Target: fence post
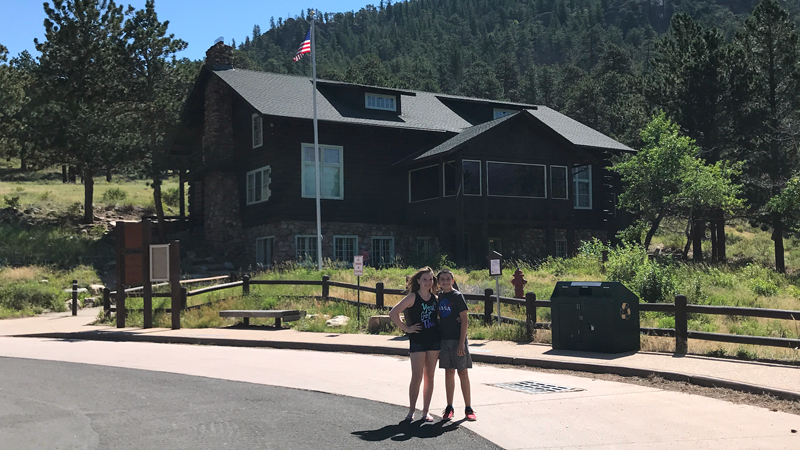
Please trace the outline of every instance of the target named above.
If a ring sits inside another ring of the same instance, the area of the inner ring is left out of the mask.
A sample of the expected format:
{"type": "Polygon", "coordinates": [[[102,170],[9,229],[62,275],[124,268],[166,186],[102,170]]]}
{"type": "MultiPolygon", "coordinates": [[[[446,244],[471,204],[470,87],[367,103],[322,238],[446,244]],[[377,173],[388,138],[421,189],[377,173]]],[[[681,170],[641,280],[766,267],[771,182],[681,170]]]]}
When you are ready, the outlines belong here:
{"type": "Polygon", "coordinates": [[[188,291],[186,287],[182,286],[181,287],[180,291],[181,301],[181,308],[185,310],[187,308],[188,300],[188,291]]]}
{"type": "Polygon", "coordinates": [[[110,314],[111,301],[110,300],[110,289],[104,286],[103,291],[103,302],[104,318],[108,318],[110,314]]]}
{"type": "Polygon", "coordinates": [[[78,284],[77,280],[73,280],[72,285],[72,316],[77,316],[78,302],[78,284]]]}
{"type": "Polygon", "coordinates": [[[492,297],[493,291],[492,289],[485,289],[484,294],[484,324],[488,326],[492,324],[493,301],[492,297]]]}
{"type": "Polygon", "coordinates": [[[169,273],[171,297],[171,328],[175,330],[180,329],[180,320],[182,303],[180,277],[180,246],[179,241],[174,240],[169,243],[169,263],[170,261],[169,273]]]}
{"type": "Polygon", "coordinates": [[[683,295],[675,295],[675,320],[676,354],[686,354],[688,350],[688,335],[687,312],[687,297],[683,295]]]}
{"type": "Polygon", "coordinates": [[[322,278],[322,297],[327,300],[329,296],[329,286],[328,282],[330,277],[327,275],[323,275],[322,278]]]}
{"type": "Polygon", "coordinates": [[[249,274],[245,274],[242,278],[243,283],[242,288],[243,286],[243,296],[248,296],[250,293],[250,276],[249,274]]]}
{"type": "Polygon", "coordinates": [[[122,284],[118,284],[117,288],[116,299],[116,318],[117,328],[125,328],[126,315],[125,304],[125,296],[126,298],[125,286],[122,284]]]}
{"type": "Polygon", "coordinates": [[[376,285],[376,307],[379,311],[380,310],[384,308],[384,283],[382,282],[377,282],[376,285]]]}
{"type": "Polygon", "coordinates": [[[532,341],[535,334],[535,326],[537,319],[537,312],[535,304],[536,298],[536,294],[532,292],[528,292],[525,296],[526,316],[526,337],[528,341],[532,341]]]}

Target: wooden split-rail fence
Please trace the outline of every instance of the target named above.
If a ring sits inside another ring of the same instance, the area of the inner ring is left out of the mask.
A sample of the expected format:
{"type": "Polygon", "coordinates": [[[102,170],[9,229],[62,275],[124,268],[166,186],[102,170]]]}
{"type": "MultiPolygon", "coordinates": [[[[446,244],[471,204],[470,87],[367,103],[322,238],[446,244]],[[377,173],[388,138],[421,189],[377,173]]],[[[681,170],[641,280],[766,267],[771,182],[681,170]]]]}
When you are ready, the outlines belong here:
{"type": "MultiPolygon", "coordinates": [[[[641,334],[675,338],[676,353],[683,354],[687,352],[688,339],[692,339],[740,344],[792,348],[800,348],[800,339],[714,333],[688,330],[688,313],[791,320],[800,320],[800,311],[688,304],[686,296],[676,295],[674,303],[640,303],[639,310],[675,314],[675,328],[640,328],[641,334]]],[[[404,289],[386,289],[381,281],[373,287],[332,281],[325,275],[320,281],[306,280],[255,280],[246,275],[240,280],[204,287],[189,291],[183,284],[221,280],[229,277],[218,277],[196,280],[182,280],[179,292],[152,293],[153,297],[173,297],[173,308],[156,309],[170,314],[177,304],[179,310],[184,311],[200,308],[216,302],[211,302],[198,305],[187,306],[188,297],[231,288],[242,288],[242,295],[249,295],[252,285],[261,285],[321,286],[321,299],[357,304],[353,301],[330,296],[330,288],[335,287],[366,292],[375,294],[375,303],[361,303],[361,305],[383,311],[391,309],[384,303],[387,295],[401,296],[405,294],[404,289]]],[[[536,322],[537,308],[550,308],[550,300],[537,300],[535,293],[527,293],[524,299],[504,297],[499,297],[499,303],[524,308],[526,318],[522,320],[499,316],[501,322],[515,322],[525,325],[527,338],[531,341],[537,329],[549,329],[551,324],[547,322],[536,322]]],[[[103,305],[106,315],[116,311],[117,327],[125,328],[125,315],[129,310],[124,307],[124,297],[142,297],[137,292],[142,287],[126,289],[121,297],[114,291],[104,290],[103,305]],[[123,303],[111,307],[111,298],[123,299],[123,303]]],[[[486,325],[499,320],[493,308],[497,299],[492,289],[485,289],[484,294],[463,294],[468,301],[484,303],[484,313],[480,315],[486,325]]],[[[180,329],[180,314],[175,314],[172,321],[173,329],[180,329]]],[[[77,293],[73,293],[73,298],[77,298],[77,293]]]]}

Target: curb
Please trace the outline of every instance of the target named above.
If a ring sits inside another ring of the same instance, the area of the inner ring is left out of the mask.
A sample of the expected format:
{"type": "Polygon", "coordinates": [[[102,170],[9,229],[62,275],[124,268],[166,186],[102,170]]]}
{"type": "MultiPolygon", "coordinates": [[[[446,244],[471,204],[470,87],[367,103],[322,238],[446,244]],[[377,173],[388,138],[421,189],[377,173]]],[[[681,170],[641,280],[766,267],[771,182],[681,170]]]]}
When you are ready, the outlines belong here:
{"type": "MultiPolygon", "coordinates": [[[[239,347],[284,349],[400,356],[408,356],[408,351],[404,348],[386,347],[351,344],[336,344],[309,342],[283,341],[266,341],[220,338],[176,336],[161,336],[132,334],[124,332],[86,331],[82,332],[57,332],[16,335],[12,337],[19,337],[120,342],[142,342],[168,344],[182,344],[239,347]]],[[[721,388],[759,395],[768,395],[778,399],[800,402],[800,393],[752,384],[733,381],[712,377],[675,372],[610,365],[543,359],[480,354],[472,354],[473,361],[487,364],[516,365],[546,369],[567,370],[583,372],[645,378],[656,376],[671,381],[684,382],[702,387],[721,388]]]]}

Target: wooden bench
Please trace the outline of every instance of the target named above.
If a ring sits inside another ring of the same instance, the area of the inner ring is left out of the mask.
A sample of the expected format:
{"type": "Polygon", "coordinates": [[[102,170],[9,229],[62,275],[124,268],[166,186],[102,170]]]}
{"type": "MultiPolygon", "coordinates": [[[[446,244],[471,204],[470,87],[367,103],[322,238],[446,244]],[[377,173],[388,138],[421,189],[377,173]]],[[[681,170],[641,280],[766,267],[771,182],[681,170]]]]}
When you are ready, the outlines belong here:
{"type": "Polygon", "coordinates": [[[249,325],[249,318],[275,318],[275,327],[280,328],[283,320],[288,321],[295,321],[306,316],[306,311],[290,310],[224,310],[219,312],[219,316],[227,318],[234,317],[242,317],[244,325],[249,325]]]}

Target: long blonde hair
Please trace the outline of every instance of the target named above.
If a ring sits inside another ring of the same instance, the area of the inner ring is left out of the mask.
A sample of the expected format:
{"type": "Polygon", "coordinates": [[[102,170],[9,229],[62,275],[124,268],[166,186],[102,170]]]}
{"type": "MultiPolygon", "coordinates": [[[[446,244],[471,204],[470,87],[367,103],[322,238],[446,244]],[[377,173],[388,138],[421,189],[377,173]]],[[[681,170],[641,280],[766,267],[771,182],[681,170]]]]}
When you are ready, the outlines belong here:
{"type": "Polygon", "coordinates": [[[419,278],[425,273],[430,273],[432,278],[433,282],[431,289],[431,295],[438,291],[437,286],[438,286],[435,274],[432,268],[426,266],[419,269],[411,276],[407,278],[406,291],[408,293],[416,292],[420,289],[419,278]]]}

